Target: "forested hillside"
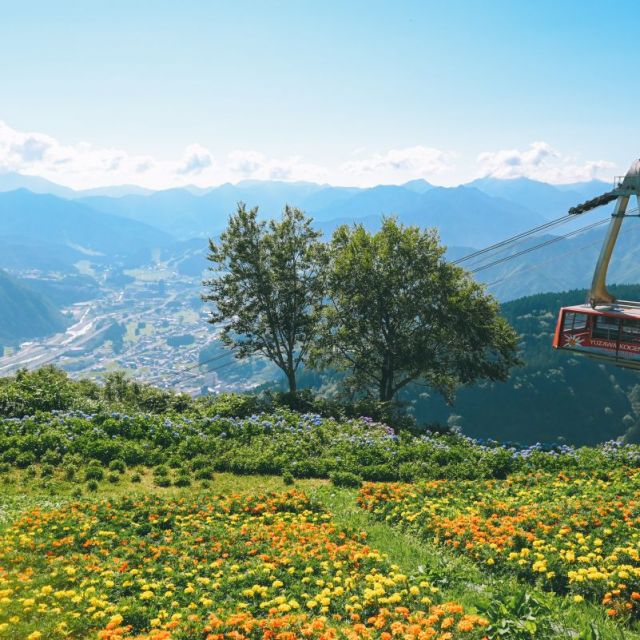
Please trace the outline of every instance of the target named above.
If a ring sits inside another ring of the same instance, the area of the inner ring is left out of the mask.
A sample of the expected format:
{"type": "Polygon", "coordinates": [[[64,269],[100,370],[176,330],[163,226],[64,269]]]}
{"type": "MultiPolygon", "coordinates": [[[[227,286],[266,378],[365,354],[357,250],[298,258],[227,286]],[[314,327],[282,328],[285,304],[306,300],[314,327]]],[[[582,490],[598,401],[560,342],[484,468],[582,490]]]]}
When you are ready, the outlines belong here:
{"type": "Polygon", "coordinates": [[[20,341],[53,333],[64,329],[68,323],[67,318],[45,297],[31,289],[20,281],[0,269],[0,348],[7,345],[13,345],[20,341]]]}
{"type": "MultiPolygon", "coordinates": [[[[569,292],[540,294],[508,302],[502,306],[502,312],[522,337],[521,358],[525,364],[513,370],[507,383],[485,383],[459,390],[454,407],[448,407],[436,397],[413,396],[417,418],[426,421],[444,421],[461,426],[466,435],[527,443],[552,442],[561,439],[578,444],[597,443],[626,434],[632,439],[640,414],[640,407],[636,399],[640,390],[640,378],[638,373],[554,350],[551,345],[559,307],[585,301],[586,290],[574,290],[569,292]]],[[[622,299],[640,299],[640,285],[610,287],[622,299]]]]}

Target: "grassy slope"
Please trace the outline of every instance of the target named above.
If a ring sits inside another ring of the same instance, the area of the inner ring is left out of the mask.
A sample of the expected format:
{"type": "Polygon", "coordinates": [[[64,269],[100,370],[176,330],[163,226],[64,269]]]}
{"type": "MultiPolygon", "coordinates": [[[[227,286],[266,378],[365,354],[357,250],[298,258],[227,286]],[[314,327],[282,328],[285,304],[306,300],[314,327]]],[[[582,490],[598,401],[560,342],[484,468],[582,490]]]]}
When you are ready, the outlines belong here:
{"type": "MultiPolygon", "coordinates": [[[[495,600],[501,601],[523,589],[514,578],[489,574],[467,559],[455,556],[427,541],[420,540],[391,526],[373,520],[355,505],[356,491],[336,488],[322,480],[298,480],[295,486],[304,490],[321,503],[332,513],[337,524],[350,530],[366,531],[370,545],[383,552],[407,574],[424,573],[429,580],[438,586],[446,599],[459,602],[469,610],[483,611],[495,600]]],[[[271,476],[238,476],[224,473],[216,475],[214,479],[185,488],[162,488],[155,486],[151,472],[143,473],[141,483],[131,483],[132,471],[127,471],[121,482],[114,484],[104,481],[99,483],[98,491],[90,495],[89,499],[109,498],[135,494],[154,494],[168,496],[189,496],[202,491],[215,493],[281,491],[286,489],[281,477],[271,476]]],[[[52,508],[73,496],[80,484],[58,478],[44,480],[30,477],[23,471],[13,471],[0,477],[0,527],[23,510],[37,505],[43,508],[52,508]]],[[[549,604],[557,632],[556,638],[579,638],[609,640],[640,640],[640,632],[628,630],[622,632],[606,619],[603,608],[586,603],[576,605],[563,598],[549,595],[527,587],[531,594],[549,604]],[[600,635],[578,636],[577,632],[587,629],[592,624],[600,635]]]]}

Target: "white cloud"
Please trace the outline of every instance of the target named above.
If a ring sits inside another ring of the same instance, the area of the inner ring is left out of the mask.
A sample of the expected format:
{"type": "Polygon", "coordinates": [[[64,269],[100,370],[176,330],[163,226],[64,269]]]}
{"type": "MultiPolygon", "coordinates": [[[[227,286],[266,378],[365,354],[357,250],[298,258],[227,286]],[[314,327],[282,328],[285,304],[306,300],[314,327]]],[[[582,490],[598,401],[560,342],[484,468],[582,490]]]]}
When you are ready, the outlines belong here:
{"type": "MultiPolygon", "coordinates": [[[[395,182],[421,178],[428,179],[432,176],[441,174],[450,170],[452,161],[455,155],[451,152],[418,145],[412,147],[393,149],[383,153],[378,152],[368,156],[347,161],[341,165],[341,169],[350,174],[363,178],[365,182],[382,182],[386,181],[395,182]]],[[[361,154],[355,152],[356,156],[361,154]]]]}
{"type": "Polygon", "coordinates": [[[208,186],[250,178],[258,179],[305,180],[320,181],[327,178],[327,171],[321,166],[304,162],[299,156],[283,159],[271,158],[260,152],[252,150],[240,150],[232,152],[218,162],[214,162],[214,154],[201,144],[195,143],[186,147],[180,157],[174,160],[160,160],[148,155],[131,153],[122,149],[98,147],[85,142],[65,144],[46,134],[34,132],[19,132],[0,120],[0,171],[12,171],[28,175],[37,175],[58,183],[78,189],[107,185],[131,183],[151,188],[160,189],[189,184],[208,186]]]}
{"type": "MultiPolygon", "coordinates": [[[[330,168],[308,161],[300,156],[274,157],[253,149],[214,152],[201,144],[190,144],[174,158],[159,158],[111,147],[99,147],[86,142],[65,143],[45,133],[18,131],[0,120],[0,170],[40,176],[75,189],[130,183],[154,189],[162,189],[190,184],[204,187],[247,179],[328,182],[338,185],[369,186],[388,183],[397,184],[420,177],[441,184],[456,184],[461,180],[452,163],[458,159],[455,153],[420,145],[368,153],[363,149],[357,149],[341,159],[336,159],[330,168]]],[[[606,160],[581,161],[554,148],[546,142],[535,142],[524,149],[509,149],[481,153],[471,171],[477,169],[477,174],[506,178],[523,176],[554,183],[588,180],[597,177],[610,178],[616,165],[606,160]]]]}
{"type": "Polygon", "coordinates": [[[149,171],[157,164],[152,157],[141,155],[133,155],[123,150],[111,148],[101,148],[82,142],[70,145],[65,144],[46,134],[35,132],[19,132],[0,120],[0,171],[12,171],[32,175],[36,175],[77,188],[81,188],[128,181],[136,174],[141,174],[149,171]]]}
{"type": "Polygon", "coordinates": [[[185,151],[183,159],[177,169],[177,173],[183,175],[194,174],[198,174],[213,165],[213,157],[210,151],[204,147],[198,144],[193,144],[188,146],[185,151]]]}
{"type": "Polygon", "coordinates": [[[596,160],[580,162],[575,157],[561,153],[546,142],[538,141],[530,144],[528,148],[523,150],[512,149],[480,153],[477,159],[479,167],[478,176],[489,176],[499,178],[507,178],[526,177],[537,180],[554,183],[567,183],[591,180],[597,178],[609,178],[616,167],[615,163],[604,160],[596,160]]]}
{"type": "Polygon", "coordinates": [[[234,175],[243,179],[282,180],[298,180],[321,181],[326,178],[327,170],[318,165],[303,162],[301,158],[297,156],[284,159],[269,158],[259,151],[251,150],[238,150],[229,154],[227,160],[227,168],[234,175]]]}

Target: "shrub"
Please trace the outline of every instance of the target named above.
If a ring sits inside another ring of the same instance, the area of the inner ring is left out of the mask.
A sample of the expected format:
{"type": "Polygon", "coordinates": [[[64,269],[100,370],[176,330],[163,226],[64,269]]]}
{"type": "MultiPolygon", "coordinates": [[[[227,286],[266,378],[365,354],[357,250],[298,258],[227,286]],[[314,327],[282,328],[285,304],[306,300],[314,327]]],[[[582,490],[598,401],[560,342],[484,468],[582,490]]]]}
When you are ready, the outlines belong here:
{"type": "Polygon", "coordinates": [[[202,455],[198,455],[193,458],[190,463],[191,469],[195,471],[206,468],[210,466],[210,459],[206,456],[202,455]]]}
{"type": "Polygon", "coordinates": [[[0,473],[5,474],[3,473],[8,473],[11,469],[11,465],[7,462],[1,462],[0,465],[0,473]]]}
{"type": "Polygon", "coordinates": [[[41,468],[41,477],[51,477],[53,476],[55,472],[55,468],[53,465],[49,464],[44,464],[41,468]]]}
{"type": "Polygon", "coordinates": [[[213,468],[208,467],[200,468],[196,470],[194,475],[196,479],[203,480],[212,479],[214,474],[213,468]]]}
{"type": "Polygon", "coordinates": [[[171,481],[169,477],[167,476],[156,476],[154,481],[157,486],[162,487],[167,487],[171,486],[171,481]]]}
{"type": "Polygon", "coordinates": [[[48,449],[42,456],[40,461],[44,464],[56,465],[60,463],[62,459],[62,455],[57,450],[53,449],[48,449]]]}
{"type": "Polygon", "coordinates": [[[87,485],[87,489],[92,492],[96,492],[98,489],[98,483],[94,480],[93,479],[88,481],[87,485]]]}
{"type": "Polygon", "coordinates": [[[155,477],[165,477],[169,475],[169,470],[167,466],[165,465],[159,465],[154,468],[153,473],[155,477]]]}
{"type": "Polygon", "coordinates": [[[517,461],[507,450],[500,448],[496,448],[489,455],[485,457],[484,462],[488,470],[488,476],[498,479],[504,479],[510,474],[517,470],[517,461]]]}
{"type": "Polygon", "coordinates": [[[117,484],[120,480],[120,474],[117,472],[112,472],[107,475],[107,481],[113,484],[117,484]]]}
{"type": "Polygon", "coordinates": [[[355,488],[359,488],[362,484],[362,478],[358,475],[354,473],[343,471],[335,471],[330,474],[330,478],[333,485],[338,487],[355,488]]]}
{"type": "Polygon", "coordinates": [[[313,460],[297,460],[292,463],[290,469],[291,473],[297,478],[327,477],[328,471],[327,461],[323,459],[317,459],[313,460]]]}
{"type": "Polygon", "coordinates": [[[283,472],[282,477],[283,483],[288,486],[292,485],[295,483],[295,479],[293,475],[289,470],[283,472]]]}
{"type": "Polygon", "coordinates": [[[382,481],[386,482],[399,480],[400,476],[398,468],[390,464],[382,464],[378,465],[370,465],[361,467],[360,472],[363,478],[368,481],[382,481]]]}
{"type": "Polygon", "coordinates": [[[62,463],[65,465],[72,465],[77,468],[82,465],[83,460],[81,456],[76,453],[72,454],[67,452],[62,459],[62,463]]]}
{"type": "Polygon", "coordinates": [[[110,462],[108,467],[110,471],[119,473],[120,474],[124,474],[126,470],[126,465],[124,461],[120,459],[115,459],[110,462]]]}
{"type": "Polygon", "coordinates": [[[9,463],[15,463],[16,459],[20,454],[20,450],[14,447],[6,449],[2,455],[2,461],[9,463]]]}
{"type": "Polygon", "coordinates": [[[74,481],[77,470],[77,467],[72,464],[68,464],[64,469],[64,474],[65,480],[70,481],[74,481]]]}
{"type": "Polygon", "coordinates": [[[131,477],[131,482],[136,483],[140,483],[142,479],[140,474],[138,473],[133,473],[131,477]]]}
{"type": "Polygon", "coordinates": [[[84,476],[85,481],[100,481],[104,479],[104,471],[102,467],[95,465],[90,465],[85,469],[84,476]]]}
{"type": "Polygon", "coordinates": [[[230,417],[247,417],[259,412],[262,408],[260,399],[257,395],[233,393],[226,393],[208,397],[203,401],[204,409],[207,415],[230,417]]]}
{"type": "Polygon", "coordinates": [[[191,485],[191,481],[189,477],[186,475],[179,475],[175,480],[173,484],[177,487],[186,487],[191,485]]]}
{"type": "Polygon", "coordinates": [[[15,463],[18,468],[26,468],[36,463],[36,457],[34,453],[30,451],[26,451],[19,454],[16,458],[15,463]]]}

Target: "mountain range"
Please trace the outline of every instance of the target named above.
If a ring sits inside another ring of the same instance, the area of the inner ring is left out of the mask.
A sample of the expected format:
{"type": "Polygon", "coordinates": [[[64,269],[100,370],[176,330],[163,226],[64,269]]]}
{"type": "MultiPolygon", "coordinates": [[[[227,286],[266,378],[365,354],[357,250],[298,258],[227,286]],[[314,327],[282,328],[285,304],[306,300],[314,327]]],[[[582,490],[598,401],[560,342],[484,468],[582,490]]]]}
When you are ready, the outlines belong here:
{"type": "MultiPolygon", "coordinates": [[[[306,210],[327,238],[338,225],[359,222],[372,231],[377,228],[383,215],[396,215],[403,223],[437,228],[452,260],[475,250],[567,214],[569,207],[609,190],[609,185],[599,180],[558,186],[523,178],[507,180],[484,178],[453,188],[437,187],[422,179],[399,185],[381,185],[371,188],[341,187],[305,182],[247,181],[205,189],[190,187],[153,191],[129,185],[75,191],[34,176],[0,172],[0,267],[18,272],[33,269],[46,273],[77,273],[76,265],[82,261],[131,267],[151,262],[151,255],[160,256],[185,275],[198,276],[206,266],[206,237],[218,235],[239,201],[258,207],[264,219],[277,215],[286,202],[306,210]]],[[[552,242],[540,249],[475,273],[477,278],[490,285],[489,290],[502,300],[545,291],[586,286],[605,228],[599,228],[560,242],[552,242]]],[[[627,221],[612,266],[612,278],[619,282],[631,282],[640,278],[636,246],[632,240],[636,220],[627,221]]],[[[463,264],[471,270],[554,238],[537,236],[463,264]]],[[[604,210],[553,230],[558,234],[602,217],[604,210]]]]}

